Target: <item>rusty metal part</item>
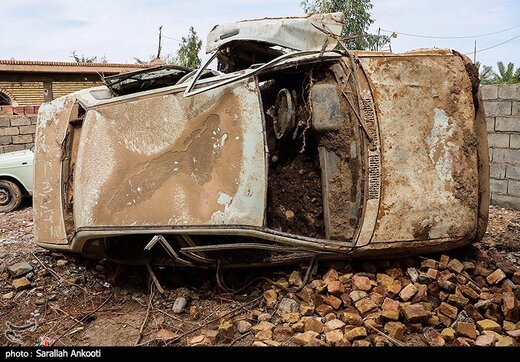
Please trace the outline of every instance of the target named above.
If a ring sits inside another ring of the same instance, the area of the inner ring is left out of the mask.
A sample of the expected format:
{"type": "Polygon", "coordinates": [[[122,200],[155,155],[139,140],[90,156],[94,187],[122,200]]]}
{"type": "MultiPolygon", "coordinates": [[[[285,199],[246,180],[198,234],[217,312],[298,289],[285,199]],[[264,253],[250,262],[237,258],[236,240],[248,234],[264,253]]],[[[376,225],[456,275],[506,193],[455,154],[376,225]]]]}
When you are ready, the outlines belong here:
{"type": "MultiPolygon", "coordinates": [[[[197,252],[198,253],[192,252],[188,252],[180,250],[180,252],[191,259],[196,262],[200,262],[204,264],[213,264],[216,262],[212,259],[208,257],[205,253],[197,252]]],[[[177,237],[182,241],[182,242],[190,247],[196,247],[197,245],[191,238],[190,236],[186,235],[181,235],[177,237]]]]}
{"type": "Polygon", "coordinates": [[[158,243],[159,243],[171,258],[176,262],[183,266],[193,267],[196,265],[191,262],[183,259],[179,257],[179,256],[164,237],[161,235],[155,235],[145,247],[144,250],[149,251],[158,243]]]}
{"type": "MultiPolygon", "coordinates": [[[[266,250],[286,253],[303,252],[311,252],[311,250],[292,248],[285,246],[264,244],[258,243],[235,243],[231,244],[227,244],[209,245],[190,247],[184,247],[179,250],[182,252],[201,252],[216,251],[239,250],[245,250],[249,249],[258,250],[266,250]]],[[[321,254],[320,252],[312,251],[313,253],[317,253],[321,254]]]]}
{"type": "Polygon", "coordinates": [[[63,205],[63,185],[62,160],[64,156],[63,144],[66,136],[74,106],[76,103],[74,95],[70,95],[42,105],[40,109],[35,139],[35,191],[33,197],[33,203],[38,206],[34,208],[35,228],[35,239],[50,243],[66,245],[69,241],[66,234],[63,205]]]}
{"type": "MultiPolygon", "coordinates": [[[[330,37],[330,35],[321,29],[325,29],[333,35],[339,36],[342,30],[345,16],[342,12],[327,14],[314,14],[303,17],[279,18],[270,18],[242,21],[236,23],[216,26],[208,35],[206,50],[207,53],[212,53],[224,47],[231,42],[238,42],[252,41],[271,44],[295,50],[320,50],[330,37]]],[[[337,42],[329,42],[327,49],[331,50],[336,47],[337,42]]]]}
{"type": "Polygon", "coordinates": [[[299,62],[303,62],[305,56],[311,57],[309,59],[317,58],[319,59],[325,56],[329,56],[342,53],[335,51],[324,53],[320,51],[300,51],[302,52],[297,52],[285,54],[269,62],[254,68],[239,72],[234,76],[229,78],[225,78],[221,81],[211,85],[194,90],[195,86],[198,82],[201,75],[204,71],[215,58],[217,53],[213,54],[208,60],[197,72],[192,80],[186,88],[184,95],[185,97],[189,97],[215,89],[223,86],[241,81],[241,80],[249,78],[262,72],[274,68],[278,65],[286,66],[288,61],[294,58],[298,57],[299,62]]]}
{"type": "Polygon", "coordinates": [[[374,188],[374,197],[378,200],[376,220],[372,236],[360,245],[370,242],[380,243],[443,239],[472,238],[476,237],[479,201],[478,161],[475,146],[479,142],[476,133],[472,85],[461,58],[452,53],[435,51],[412,54],[358,57],[360,63],[368,82],[361,91],[366,117],[376,116],[381,145],[381,154],[372,156],[374,164],[380,164],[380,177],[379,192],[374,188]],[[435,81],[442,74],[442,81],[435,81]]]}
{"type": "Polygon", "coordinates": [[[278,93],[274,107],[273,120],[273,126],[276,138],[280,140],[287,136],[292,129],[294,128],[295,124],[295,105],[290,91],[284,88],[278,92],[278,93]]]}

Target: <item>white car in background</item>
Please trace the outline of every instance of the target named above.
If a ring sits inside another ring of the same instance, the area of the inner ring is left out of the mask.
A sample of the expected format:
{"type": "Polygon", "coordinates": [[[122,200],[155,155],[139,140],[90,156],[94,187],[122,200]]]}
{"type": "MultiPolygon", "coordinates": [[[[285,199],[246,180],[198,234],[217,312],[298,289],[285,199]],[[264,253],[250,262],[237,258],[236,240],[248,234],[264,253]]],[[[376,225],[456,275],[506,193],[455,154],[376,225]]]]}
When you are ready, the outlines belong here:
{"type": "Polygon", "coordinates": [[[15,210],[20,204],[24,195],[32,195],[33,191],[34,169],[34,155],[33,148],[29,149],[2,154],[0,154],[0,212],[9,212],[15,210]]]}

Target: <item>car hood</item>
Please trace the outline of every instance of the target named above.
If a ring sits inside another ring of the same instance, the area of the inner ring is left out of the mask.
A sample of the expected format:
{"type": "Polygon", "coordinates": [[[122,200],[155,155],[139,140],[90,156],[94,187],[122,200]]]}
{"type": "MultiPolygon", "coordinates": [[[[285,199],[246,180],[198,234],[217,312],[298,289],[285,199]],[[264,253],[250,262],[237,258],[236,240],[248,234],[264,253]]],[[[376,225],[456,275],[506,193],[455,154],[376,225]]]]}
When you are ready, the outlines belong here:
{"type": "Polygon", "coordinates": [[[0,169],[8,168],[16,166],[22,166],[22,162],[27,162],[28,164],[32,164],[34,156],[34,152],[27,148],[26,150],[10,152],[8,153],[0,154],[0,169]]]}

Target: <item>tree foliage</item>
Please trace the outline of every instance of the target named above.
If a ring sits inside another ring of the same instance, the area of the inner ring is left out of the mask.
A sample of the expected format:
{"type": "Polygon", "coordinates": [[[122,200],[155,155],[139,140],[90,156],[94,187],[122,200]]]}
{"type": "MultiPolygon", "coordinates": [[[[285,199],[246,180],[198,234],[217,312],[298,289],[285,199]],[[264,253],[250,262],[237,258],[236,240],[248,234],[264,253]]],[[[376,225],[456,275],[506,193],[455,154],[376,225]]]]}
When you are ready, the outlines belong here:
{"type": "Polygon", "coordinates": [[[202,46],[202,42],[197,35],[197,34],[193,26],[189,28],[189,33],[187,37],[182,37],[181,45],[177,53],[177,65],[183,66],[189,68],[194,69],[198,68],[201,64],[201,60],[198,56],[202,46]]]}
{"type": "Polygon", "coordinates": [[[105,56],[99,57],[99,58],[96,56],[90,57],[83,55],[78,55],[75,49],[71,54],[71,56],[74,60],[75,62],[80,63],[100,63],[104,64],[108,62],[105,56]]]}
{"type": "MultiPolygon", "coordinates": [[[[202,42],[198,37],[194,28],[190,27],[188,36],[182,38],[177,54],[171,53],[167,53],[161,54],[160,59],[164,64],[181,66],[193,69],[200,67],[201,62],[199,55],[202,46],[202,42]]],[[[150,55],[148,61],[138,58],[134,58],[137,64],[148,64],[157,59],[155,55],[150,55]]]]}
{"type": "Polygon", "coordinates": [[[495,71],[492,66],[483,65],[482,66],[480,62],[476,62],[476,65],[479,70],[480,79],[482,84],[511,84],[520,83],[520,68],[515,69],[514,63],[509,63],[506,67],[501,60],[497,65],[498,72],[495,71]]]}
{"type": "Polygon", "coordinates": [[[498,73],[496,73],[496,83],[503,84],[511,84],[520,82],[520,68],[515,69],[514,63],[509,63],[506,67],[502,61],[497,63],[498,73]]]}
{"type": "Polygon", "coordinates": [[[347,48],[355,50],[378,50],[391,41],[388,36],[366,34],[369,28],[375,21],[371,16],[371,11],[373,7],[371,0],[302,0],[301,5],[307,14],[318,13],[343,12],[345,15],[345,22],[341,36],[348,37],[362,35],[366,36],[348,40],[344,42],[347,48]]]}
{"type": "Polygon", "coordinates": [[[479,72],[479,74],[480,80],[482,84],[492,84],[494,80],[495,76],[495,73],[492,66],[484,65],[477,61],[475,64],[479,72]]]}

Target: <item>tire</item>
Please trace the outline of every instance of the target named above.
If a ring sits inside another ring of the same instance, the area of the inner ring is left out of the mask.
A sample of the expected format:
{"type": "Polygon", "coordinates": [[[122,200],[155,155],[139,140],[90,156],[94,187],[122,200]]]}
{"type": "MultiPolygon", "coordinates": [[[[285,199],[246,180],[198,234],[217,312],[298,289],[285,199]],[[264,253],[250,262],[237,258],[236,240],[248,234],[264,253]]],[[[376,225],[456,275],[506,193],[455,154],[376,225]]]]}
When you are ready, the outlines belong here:
{"type": "Polygon", "coordinates": [[[11,181],[4,180],[0,180],[0,212],[9,212],[15,210],[20,204],[22,200],[22,192],[18,185],[11,181]]]}

